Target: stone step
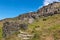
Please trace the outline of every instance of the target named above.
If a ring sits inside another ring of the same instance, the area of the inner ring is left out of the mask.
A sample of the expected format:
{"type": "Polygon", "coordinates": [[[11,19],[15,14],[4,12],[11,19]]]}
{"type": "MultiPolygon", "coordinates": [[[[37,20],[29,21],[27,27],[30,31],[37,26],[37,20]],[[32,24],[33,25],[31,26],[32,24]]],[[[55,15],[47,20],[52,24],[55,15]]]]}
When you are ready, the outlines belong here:
{"type": "Polygon", "coordinates": [[[30,34],[29,34],[26,32],[20,31],[20,34],[17,34],[19,35],[17,36],[23,40],[27,40],[32,39],[30,38],[34,36],[30,34]]]}
{"type": "Polygon", "coordinates": [[[31,38],[22,38],[23,40],[27,40],[31,38]]]}
{"type": "Polygon", "coordinates": [[[17,36],[22,37],[32,37],[34,35],[26,35],[20,34],[17,36]]]}

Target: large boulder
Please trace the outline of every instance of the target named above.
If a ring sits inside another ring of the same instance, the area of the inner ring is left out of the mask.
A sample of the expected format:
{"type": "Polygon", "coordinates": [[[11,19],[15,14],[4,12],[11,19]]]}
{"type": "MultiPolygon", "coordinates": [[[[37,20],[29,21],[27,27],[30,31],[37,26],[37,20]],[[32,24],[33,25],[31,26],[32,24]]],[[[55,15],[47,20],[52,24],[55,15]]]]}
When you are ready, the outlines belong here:
{"type": "Polygon", "coordinates": [[[8,36],[12,34],[13,34],[19,30],[20,28],[18,23],[10,22],[7,22],[3,23],[3,36],[6,37],[4,36],[8,36]]]}
{"type": "Polygon", "coordinates": [[[27,28],[27,24],[20,24],[16,22],[6,22],[4,23],[3,24],[3,37],[7,37],[5,36],[9,37],[7,36],[14,34],[20,30],[21,29],[26,30],[27,28]]]}

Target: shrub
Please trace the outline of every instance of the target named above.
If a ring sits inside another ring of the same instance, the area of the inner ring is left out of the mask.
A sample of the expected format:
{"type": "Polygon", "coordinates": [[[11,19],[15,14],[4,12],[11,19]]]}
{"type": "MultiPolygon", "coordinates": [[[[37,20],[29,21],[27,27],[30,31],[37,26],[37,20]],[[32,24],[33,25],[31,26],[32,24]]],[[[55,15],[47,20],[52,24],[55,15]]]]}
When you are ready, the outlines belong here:
{"type": "Polygon", "coordinates": [[[43,21],[46,21],[46,19],[43,19],[43,21]]]}

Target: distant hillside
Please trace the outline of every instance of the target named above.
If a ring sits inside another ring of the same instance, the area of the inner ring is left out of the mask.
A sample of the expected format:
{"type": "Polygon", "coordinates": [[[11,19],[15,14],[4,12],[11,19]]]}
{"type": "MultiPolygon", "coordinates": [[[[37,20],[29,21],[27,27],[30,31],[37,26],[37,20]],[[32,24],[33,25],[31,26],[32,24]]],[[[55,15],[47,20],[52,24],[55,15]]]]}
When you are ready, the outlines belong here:
{"type": "Polygon", "coordinates": [[[13,18],[9,18],[1,20],[0,21],[0,39],[3,40],[28,40],[26,39],[31,40],[60,40],[60,2],[55,2],[50,4],[46,6],[45,6],[40,9],[37,10],[37,12],[32,12],[23,14],[13,18]],[[28,36],[30,38],[23,38],[26,37],[27,35],[31,35],[33,36],[28,36]],[[21,33],[22,30],[23,33],[21,33]],[[26,36],[24,36],[25,34],[26,36]],[[22,38],[22,36],[23,36],[23,37],[22,38]]]}

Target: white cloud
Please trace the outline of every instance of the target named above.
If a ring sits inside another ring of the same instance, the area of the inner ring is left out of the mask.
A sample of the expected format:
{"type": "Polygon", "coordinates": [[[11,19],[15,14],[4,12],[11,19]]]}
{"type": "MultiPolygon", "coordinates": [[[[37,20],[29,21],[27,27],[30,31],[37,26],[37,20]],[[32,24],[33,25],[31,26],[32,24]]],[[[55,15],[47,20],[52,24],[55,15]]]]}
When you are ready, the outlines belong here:
{"type": "Polygon", "coordinates": [[[60,2],[60,0],[44,0],[43,6],[44,4],[44,6],[49,4],[53,2],[60,2]]]}

